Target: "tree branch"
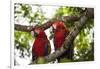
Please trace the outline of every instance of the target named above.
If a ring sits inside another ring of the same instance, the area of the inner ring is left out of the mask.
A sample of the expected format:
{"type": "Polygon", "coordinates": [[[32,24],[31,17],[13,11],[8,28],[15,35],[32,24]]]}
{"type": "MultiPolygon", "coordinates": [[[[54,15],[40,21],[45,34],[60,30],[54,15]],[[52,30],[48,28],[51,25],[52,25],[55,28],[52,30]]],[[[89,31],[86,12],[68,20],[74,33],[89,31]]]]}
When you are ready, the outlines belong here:
{"type": "MultiPolygon", "coordinates": [[[[31,31],[33,26],[27,26],[23,25],[15,24],[15,30],[20,31],[26,32],[30,32],[31,31]]],[[[47,22],[40,26],[35,26],[34,28],[40,27],[44,29],[44,30],[50,27],[54,22],[54,20],[50,19],[52,20],[47,21],[47,22]]],[[[67,21],[75,21],[79,20],[79,17],[73,16],[66,16],[62,17],[65,18],[62,20],[67,21]]]]}
{"type": "Polygon", "coordinates": [[[32,28],[32,26],[21,25],[19,24],[14,24],[15,26],[15,30],[20,31],[26,32],[30,32],[32,28]]]}

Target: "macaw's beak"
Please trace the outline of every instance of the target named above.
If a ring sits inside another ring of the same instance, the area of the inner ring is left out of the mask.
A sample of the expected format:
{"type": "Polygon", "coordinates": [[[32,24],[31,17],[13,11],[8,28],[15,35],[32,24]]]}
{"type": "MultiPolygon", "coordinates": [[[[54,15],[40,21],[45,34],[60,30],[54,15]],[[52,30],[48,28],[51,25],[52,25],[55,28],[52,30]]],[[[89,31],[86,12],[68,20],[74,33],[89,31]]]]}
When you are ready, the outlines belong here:
{"type": "Polygon", "coordinates": [[[37,37],[38,35],[38,33],[34,31],[31,31],[31,33],[33,37],[37,37]]]}
{"type": "Polygon", "coordinates": [[[37,37],[41,30],[41,28],[33,28],[31,32],[31,33],[33,37],[37,37]]]}

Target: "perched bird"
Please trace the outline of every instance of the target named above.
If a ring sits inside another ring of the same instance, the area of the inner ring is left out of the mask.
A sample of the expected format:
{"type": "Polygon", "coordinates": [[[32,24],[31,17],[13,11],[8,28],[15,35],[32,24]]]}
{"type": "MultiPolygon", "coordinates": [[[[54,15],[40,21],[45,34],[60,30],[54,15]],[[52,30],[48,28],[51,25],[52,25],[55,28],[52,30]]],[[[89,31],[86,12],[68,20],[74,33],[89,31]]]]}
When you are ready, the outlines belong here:
{"type": "Polygon", "coordinates": [[[38,64],[42,64],[46,63],[45,58],[44,57],[50,54],[51,50],[50,42],[49,41],[43,29],[39,28],[35,28],[37,29],[33,29],[32,33],[35,37],[35,40],[33,44],[32,51],[32,61],[36,60],[37,65],[38,64]]]}
{"type": "MultiPolygon", "coordinates": [[[[54,39],[54,44],[55,50],[57,50],[61,48],[63,43],[64,43],[66,37],[68,36],[69,32],[68,28],[66,27],[63,21],[56,21],[56,23],[55,21],[53,25],[54,39]]],[[[72,56],[72,51],[70,46],[67,51],[62,54],[62,55],[57,58],[58,62],[62,61],[60,60],[64,58],[70,59],[71,58],[72,58],[71,54],[72,56]]],[[[71,45],[70,43],[69,45],[71,45]]]]}

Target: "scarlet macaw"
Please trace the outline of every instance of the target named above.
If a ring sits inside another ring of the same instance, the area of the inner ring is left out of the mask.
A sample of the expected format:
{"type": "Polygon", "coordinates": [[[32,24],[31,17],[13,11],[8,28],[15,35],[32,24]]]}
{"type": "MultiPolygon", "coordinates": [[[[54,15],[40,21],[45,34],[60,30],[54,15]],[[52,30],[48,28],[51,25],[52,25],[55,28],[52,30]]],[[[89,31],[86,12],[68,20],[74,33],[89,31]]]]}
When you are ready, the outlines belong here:
{"type": "MultiPolygon", "coordinates": [[[[69,32],[68,28],[66,27],[63,21],[57,21],[53,24],[54,34],[54,44],[55,50],[56,50],[62,47],[62,45],[65,40],[66,36],[68,36],[69,32]]],[[[68,59],[72,58],[71,54],[72,56],[72,51],[74,50],[70,49],[73,47],[69,47],[67,51],[62,54],[62,55],[57,58],[58,62],[60,62],[62,58],[67,58],[68,59]]],[[[71,45],[70,43],[69,45],[71,45]]]]}
{"type": "Polygon", "coordinates": [[[39,28],[37,28],[33,30],[32,33],[35,37],[35,40],[33,44],[32,51],[32,61],[36,60],[36,62],[37,64],[46,63],[45,58],[44,57],[50,54],[51,50],[51,48],[49,40],[48,40],[46,35],[43,29],[39,28]]]}

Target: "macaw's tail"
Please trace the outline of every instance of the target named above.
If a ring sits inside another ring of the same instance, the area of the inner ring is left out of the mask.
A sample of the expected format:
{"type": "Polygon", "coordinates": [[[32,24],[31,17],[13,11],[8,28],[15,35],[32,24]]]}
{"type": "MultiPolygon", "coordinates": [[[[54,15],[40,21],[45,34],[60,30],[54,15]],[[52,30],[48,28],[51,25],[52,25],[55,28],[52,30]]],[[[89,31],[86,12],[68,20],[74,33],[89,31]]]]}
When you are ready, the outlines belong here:
{"type": "Polygon", "coordinates": [[[46,64],[47,63],[45,58],[43,57],[38,57],[36,61],[37,64],[46,64]]]}

